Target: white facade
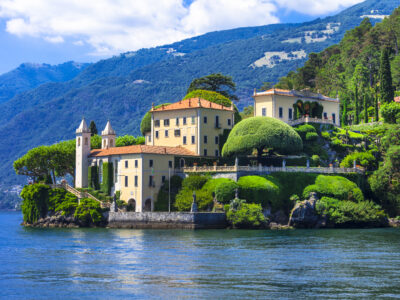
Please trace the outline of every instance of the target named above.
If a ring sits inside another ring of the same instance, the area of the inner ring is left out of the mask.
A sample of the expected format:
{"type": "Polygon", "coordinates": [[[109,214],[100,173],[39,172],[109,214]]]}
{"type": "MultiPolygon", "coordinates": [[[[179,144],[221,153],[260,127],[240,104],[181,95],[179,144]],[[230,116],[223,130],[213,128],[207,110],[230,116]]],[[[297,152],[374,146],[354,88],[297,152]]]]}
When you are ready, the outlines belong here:
{"type": "Polygon", "coordinates": [[[76,131],[76,166],[75,183],[75,187],[79,188],[83,188],[88,187],[88,159],[91,150],[90,139],[91,136],[90,131],[84,119],[82,120],[79,127],[76,131]]]}

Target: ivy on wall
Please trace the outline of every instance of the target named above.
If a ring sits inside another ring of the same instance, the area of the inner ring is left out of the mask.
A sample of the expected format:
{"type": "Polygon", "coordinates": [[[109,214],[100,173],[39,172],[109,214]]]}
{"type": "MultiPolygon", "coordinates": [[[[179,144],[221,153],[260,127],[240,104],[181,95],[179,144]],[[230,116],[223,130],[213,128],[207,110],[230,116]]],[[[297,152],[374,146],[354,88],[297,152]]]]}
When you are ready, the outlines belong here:
{"type": "Polygon", "coordinates": [[[96,166],[90,166],[89,169],[88,175],[88,179],[89,187],[93,188],[95,190],[99,190],[99,184],[98,167],[96,166]]]}
{"type": "Polygon", "coordinates": [[[113,184],[113,163],[109,163],[105,162],[103,164],[103,170],[102,174],[103,178],[102,182],[100,185],[100,190],[108,195],[110,195],[112,186],[113,184]]]}

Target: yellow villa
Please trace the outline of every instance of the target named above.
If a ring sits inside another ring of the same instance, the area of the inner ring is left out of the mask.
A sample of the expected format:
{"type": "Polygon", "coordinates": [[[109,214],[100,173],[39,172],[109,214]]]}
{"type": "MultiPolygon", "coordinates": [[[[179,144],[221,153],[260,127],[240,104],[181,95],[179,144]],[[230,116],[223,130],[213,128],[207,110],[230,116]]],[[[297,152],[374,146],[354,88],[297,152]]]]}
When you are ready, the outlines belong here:
{"type": "Polygon", "coordinates": [[[227,129],[231,129],[234,125],[234,107],[225,107],[203,99],[195,98],[184,100],[155,109],[151,108],[151,132],[146,135],[146,144],[121,147],[115,147],[116,135],[109,121],[102,132],[102,149],[90,149],[90,131],[84,119],[76,131],[76,172],[75,187],[84,188],[90,185],[90,176],[98,176],[100,186],[106,178],[112,178],[112,182],[108,182],[109,186],[108,193],[112,195],[119,191],[120,198],[132,206],[136,212],[152,211],[157,198],[157,194],[165,180],[174,174],[176,162],[181,168],[185,163],[185,157],[218,157],[220,146],[219,136],[227,129]],[[90,174],[90,168],[98,170],[96,173],[90,174]]]}
{"type": "Polygon", "coordinates": [[[254,116],[266,116],[279,119],[293,126],[302,123],[314,122],[317,123],[330,124],[338,126],[340,125],[340,104],[339,99],[332,98],[307,91],[302,91],[275,89],[270,89],[270,90],[259,92],[254,91],[253,97],[254,99],[254,116]]]}

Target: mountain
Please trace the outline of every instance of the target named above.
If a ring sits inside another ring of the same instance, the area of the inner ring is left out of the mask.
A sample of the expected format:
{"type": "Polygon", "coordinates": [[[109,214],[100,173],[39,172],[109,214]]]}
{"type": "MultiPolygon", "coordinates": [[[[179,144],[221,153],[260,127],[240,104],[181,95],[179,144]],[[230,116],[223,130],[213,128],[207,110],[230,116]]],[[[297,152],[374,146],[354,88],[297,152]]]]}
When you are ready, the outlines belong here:
{"type": "Polygon", "coordinates": [[[78,63],[70,61],[59,65],[39,64],[26,63],[22,64],[17,68],[0,76],[0,103],[3,103],[11,99],[16,95],[22,92],[33,89],[45,83],[52,82],[65,82],[71,80],[90,64],[84,63],[78,63]]]}
{"type": "Polygon", "coordinates": [[[7,184],[15,183],[17,179],[12,168],[12,162],[29,149],[38,145],[55,143],[61,140],[74,138],[74,131],[83,115],[89,120],[95,120],[100,130],[109,118],[118,134],[139,134],[140,121],[145,112],[151,107],[151,103],[160,103],[176,101],[183,97],[190,82],[194,78],[217,72],[232,76],[237,85],[237,94],[240,99],[238,106],[242,108],[251,103],[252,90],[261,86],[264,81],[277,82],[279,78],[302,66],[310,53],[320,51],[340,41],[347,30],[359,25],[365,15],[370,15],[372,24],[381,21],[384,15],[389,15],[398,4],[398,0],[369,0],[352,7],[334,16],[299,24],[283,24],[243,28],[214,32],[168,45],[126,53],[90,65],[70,81],[59,83],[46,83],[34,89],[20,93],[10,100],[0,105],[1,112],[0,119],[0,159],[3,163],[0,167],[0,182],[7,184]]]}

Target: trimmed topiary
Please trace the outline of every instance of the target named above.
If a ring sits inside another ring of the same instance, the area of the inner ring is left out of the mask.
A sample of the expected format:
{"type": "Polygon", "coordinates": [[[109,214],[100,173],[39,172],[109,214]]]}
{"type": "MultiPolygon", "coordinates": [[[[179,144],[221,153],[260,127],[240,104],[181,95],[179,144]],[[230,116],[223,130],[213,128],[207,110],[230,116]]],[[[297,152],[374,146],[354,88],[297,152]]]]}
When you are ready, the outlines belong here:
{"type": "Polygon", "coordinates": [[[303,141],[307,140],[306,139],[306,135],[309,133],[317,133],[315,127],[309,124],[305,124],[294,128],[295,131],[299,134],[303,141]]]}
{"type": "Polygon", "coordinates": [[[235,192],[239,187],[239,185],[234,181],[230,179],[224,178],[222,178],[227,180],[223,182],[221,182],[216,186],[215,191],[215,195],[218,202],[225,204],[229,203],[229,202],[235,198],[235,192]]]}
{"type": "Polygon", "coordinates": [[[340,176],[331,176],[319,175],[316,179],[315,184],[306,187],[303,192],[303,197],[308,199],[310,192],[316,192],[320,198],[323,197],[330,197],[335,198],[341,200],[348,200],[356,202],[360,202],[364,200],[363,194],[359,187],[353,182],[344,177],[340,176]]]}
{"type": "Polygon", "coordinates": [[[182,181],[182,188],[185,189],[191,190],[193,191],[201,189],[205,184],[208,180],[209,179],[205,176],[199,175],[191,175],[187,177],[182,181]]]}
{"type": "Polygon", "coordinates": [[[315,132],[307,132],[306,137],[306,141],[309,142],[314,141],[318,139],[318,134],[315,132]]]}
{"type": "Polygon", "coordinates": [[[303,144],[301,138],[291,126],[277,119],[268,117],[253,117],[244,120],[237,124],[231,131],[222,151],[222,155],[227,156],[242,154],[250,154],[255,148],[260,158],[264,149],[272,149],[281,153],[287,154],[300,152],[303,148],[303,144]]]}
{"type": "Polygon", "coordinates": [[[257,176],[245,176],[238,179],[238,184],[240,188],[240,192],[239,195],[240,199],[244,199],[250,203],[256,203],[260,204],[266,208],[267,204],[272,205],[274,200],[278,199],[279,187],[275,184],[263,177],[257,176]]]}

